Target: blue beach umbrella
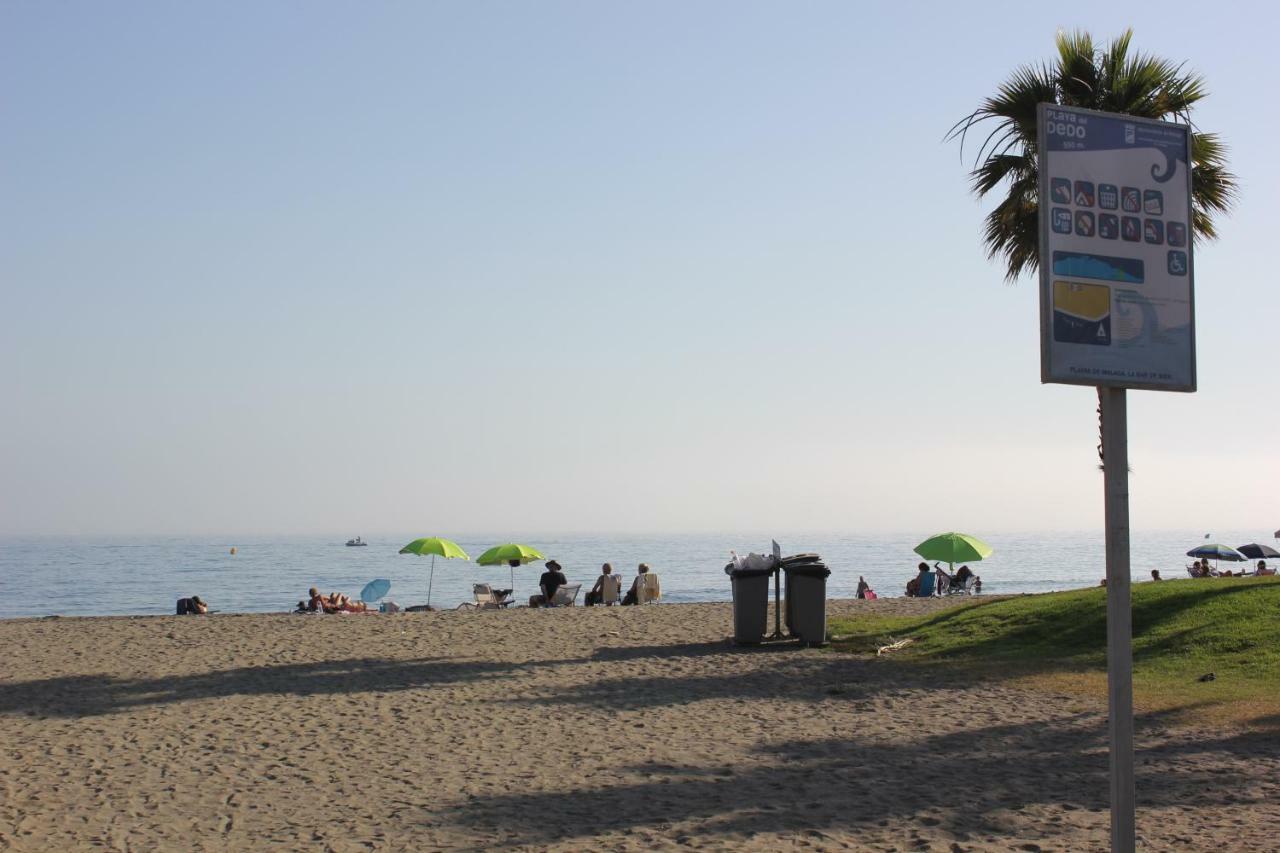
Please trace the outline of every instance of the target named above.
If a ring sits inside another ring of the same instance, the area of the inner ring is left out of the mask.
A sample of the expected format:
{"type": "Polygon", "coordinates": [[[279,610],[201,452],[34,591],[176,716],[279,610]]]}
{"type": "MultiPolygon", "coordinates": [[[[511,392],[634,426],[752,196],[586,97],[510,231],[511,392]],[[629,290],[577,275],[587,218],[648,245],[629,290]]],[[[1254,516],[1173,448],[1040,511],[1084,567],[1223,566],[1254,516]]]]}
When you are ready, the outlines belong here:
{"type": "Polygon", "coordinates": [[[1199,546],[1187,552],[1187,556],[1203,559],[1222,560],[1233,562],[1241,562],[1247,559],[1236,550],[1227,546],[1215,543],[1199,546]]]}
{"type": "Polygon", "coordinates": [[[360,594],[360,600],[367,604],[372,604],[384,596],[389,592],[391,585],[390,579],[375,579],[366,584],[360,594]]]}
{"type": "Polygon", "coordinates": [[[1215,543],[1211,543],[1193,549],[1187,552],[1187,556],[1200,559],[1223,560],[1231,562],[1244,562],[1247,558],[1234,549],[1227,546],[1215,543]]]}

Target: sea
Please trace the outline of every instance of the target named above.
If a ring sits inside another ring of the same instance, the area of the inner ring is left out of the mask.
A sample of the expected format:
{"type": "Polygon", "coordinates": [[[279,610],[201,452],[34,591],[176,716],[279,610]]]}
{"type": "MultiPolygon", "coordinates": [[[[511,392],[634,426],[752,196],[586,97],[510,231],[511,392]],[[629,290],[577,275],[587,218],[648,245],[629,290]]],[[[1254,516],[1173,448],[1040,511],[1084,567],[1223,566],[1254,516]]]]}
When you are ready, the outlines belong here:
{"type": "MultiPolygon", "coordinates": [[[[177,598],[198,595],[219,612],[281,612],[291,610],[312,586],[357,596],[369,581],[383,577],[392,583],[386,599],[403,606],[429,603],[444,610],[471,600],[475,582],[514,589],[517,601],[536,593],[542,565],[484,567],[468,561],[435,559],[397,553],[402,546],[423,533],[367,537],[367,547],[346,547],[347,536],[292,536],[0,537],[0,617],[173,614],[177,598]]],[[[661,577],[664,602],[730,601],[730,582],[724,570],[731,554],[768,553],[775,539],[785,554],[818,553],[829,567],[828,597],[853,597],[861,575],[881,597],[901,596],[920,559],[911,550],[928,535],[805,534],[779,531],[761,534],[569,535],[517,539],[559,562],[571,582],[582,582],[584,595],[608,561],[627,584],[641,561],[661,577]]],[[[1105,574],[1103,531],[975,533],[995,549],[991,557],[970,567],[982,578],[982,595],[1032,593],[1096,586],[1105,574]]],[[[1135,530],[1130,534],[1133,581],[1149,580],[1152,568],[1168,579],[1186,578],[1187,550],[1212,541],[1235,547],[1252,541],[1279,547],[1268,531],[1237,531],[1135,530]]],[[[511,539],[500,536],[471,536],[455,539],[472,557],[511,539]]]]}

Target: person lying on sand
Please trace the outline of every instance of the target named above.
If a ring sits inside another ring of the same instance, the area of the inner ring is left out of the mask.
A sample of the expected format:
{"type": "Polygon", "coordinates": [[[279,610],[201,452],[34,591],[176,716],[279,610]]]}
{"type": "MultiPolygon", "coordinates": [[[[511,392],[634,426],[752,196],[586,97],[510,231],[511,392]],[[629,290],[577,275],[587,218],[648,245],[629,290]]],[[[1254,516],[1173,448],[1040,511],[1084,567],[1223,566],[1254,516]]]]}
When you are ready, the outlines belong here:
{"type": "Polygon", "coordinates": [[[354,601],[344,593],[332,592],[329,597],[329,603],[333,610],[326,610],[326,612],[363,612],[367,611],[367,606],[364,602],[354,601]]]}

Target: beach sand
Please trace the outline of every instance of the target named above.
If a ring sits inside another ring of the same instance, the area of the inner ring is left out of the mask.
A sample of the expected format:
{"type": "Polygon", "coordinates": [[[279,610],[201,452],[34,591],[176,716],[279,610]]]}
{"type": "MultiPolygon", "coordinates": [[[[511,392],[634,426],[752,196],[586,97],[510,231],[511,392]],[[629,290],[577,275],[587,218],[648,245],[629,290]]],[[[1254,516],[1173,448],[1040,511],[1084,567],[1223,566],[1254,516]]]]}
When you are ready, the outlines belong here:
{"type": "MultiPolygon", "coordinates": [[[[732,615],[727,603],[349,617],[269,615],[18,620],[0,622],[0,847],[17,850],[290,849],[324,850],[532,848],[616,850],[662,849],[1103,850],[1108,840],[1105,710],[1097,701],[1043,693],[1009,681],[938,678],[894,661],[791,646],[738,649],[727,643],[732,615]]],[[[1280,843],[1280,742],[1274,731],[1195,731],[1144,718],[1138,728],[1138,831],[1147,849],[1275,850],[1280,843]]],[[[934,608],[945,602],[900,600],[831,603],[833,613],[934,608]]]]}

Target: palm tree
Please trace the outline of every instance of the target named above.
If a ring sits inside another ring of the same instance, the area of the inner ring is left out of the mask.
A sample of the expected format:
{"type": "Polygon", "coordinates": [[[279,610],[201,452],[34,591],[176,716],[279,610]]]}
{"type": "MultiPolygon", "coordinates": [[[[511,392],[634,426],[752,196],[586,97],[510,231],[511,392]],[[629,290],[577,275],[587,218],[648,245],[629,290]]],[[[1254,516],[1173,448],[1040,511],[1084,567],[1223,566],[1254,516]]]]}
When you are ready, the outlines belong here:
{"type": "MultiPolygon", "coordinates": [[[[982,106],[953,126],[946,139],[960,139],[962,150],[969,129],[991,119],[997,123],[979,149],[971,175],[973,191],[980,199],[1005,182],[1009,193],[985,219],[984,242],[990,259],[1003,261],[1008,282],[1038,268],[1038,232],[1037,105],[1043,102],[1191,124],[1191,108],[1208,93],[1202,78],[1169,61],[1129,50],[1133,30],[1128,30],[1103,49],[1096,48],[1088,32],[1059,33],[1056,39],[1058,55],[1054,63],[1022,66],[982,106]]],[[[1225,147],[1216,135],[1192,131],[1192,231],[1195,239],[1217,239],[1213,215],[1230,211],[1237,194],[1236,177],[1226,170],[1225,147]]]]}

